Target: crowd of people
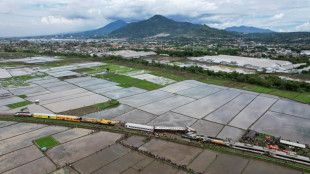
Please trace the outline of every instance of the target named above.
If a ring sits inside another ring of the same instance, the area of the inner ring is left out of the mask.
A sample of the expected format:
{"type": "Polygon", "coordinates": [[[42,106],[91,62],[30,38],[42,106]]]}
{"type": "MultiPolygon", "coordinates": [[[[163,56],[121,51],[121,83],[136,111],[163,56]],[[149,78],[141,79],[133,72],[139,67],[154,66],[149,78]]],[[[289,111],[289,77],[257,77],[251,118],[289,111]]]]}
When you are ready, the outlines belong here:
{"type": "MultiPolygon", "coordinates": [[[[118,143],[119,143],[128,148],[130,148],[130,149],[138,152],[151,157],[161,161],[166,162],[173,166],[177,168],[188,172],[194,174],[203,174],[200,172],[196,172],[192,169],[187,167],[187,165],[181,164],[179,164],[175,162],[171,161],[171,160],[164,157],[162,157],[156,154],[154,154],[151,152],[139,149],[140,148],[132,145],[125,144],[121,139],[118,143]]],[[[143,169],[139,169],[140,172],[143,169]]]]}

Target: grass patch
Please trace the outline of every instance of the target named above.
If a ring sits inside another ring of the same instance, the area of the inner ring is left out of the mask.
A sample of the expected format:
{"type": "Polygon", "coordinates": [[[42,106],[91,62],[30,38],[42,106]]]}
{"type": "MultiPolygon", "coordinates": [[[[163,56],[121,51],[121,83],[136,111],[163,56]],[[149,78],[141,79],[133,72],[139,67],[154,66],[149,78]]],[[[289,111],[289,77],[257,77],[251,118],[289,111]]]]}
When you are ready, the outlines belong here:
{"type": "Polygon", "coordinates": [[[299,95],[301,93],[290,91],[278,90],[274,90],[272,91],[268,94],[276,95],[282,97],[289,98],[293,99],[299,95]]]}
{"type": "Polygon", "coordinates": [[[117,100],[113,99],[106,102],[102,103],[100,103],[93,105],[94,108],[102,110],[108,108],[119,104],[119,102],[117,100]]]}
{"type": "Polygon", "coordinates": [[[290,91],[275,89],[268,88],[260,86],[241,83],[238,85],[233,87],[245,90],[251,91],[268,94],[282,97],[298,101],[306,103],[310,103],[310,93],[308,92],[300,92],[290,91]]]}
{"type": "Polygon", "coordinates": [[[241,85],[239,82],[239,84],[235,86],[237,88],[250,91],[264,93],[269,93],[275,89],[272,89],[260,86],[245,84],[241,83],[241,85]]]}
{"type": "Polygon", "coordinates": [[[22,101],[24,102],[20,102],[7,105],[8,107],[12,109],[22,107],[30,104],[33,102],[27,101],[22,101]]]}
{"type": "Polygon", "coordinates": [[[308,92],[304,92],[306,93],[302,93],[295,97],[295,100],[300,101],[307,103],[310,103],[310,93],[308,92]]]}
{"type": "Polygon", "coordinates": [[[25,64],[24,63],[14,62],[7,62],[5,63],[0,63],[0,67],[10,67],[21,66],[25,66],[25,64]]]}
{"type": "Polygon", "coordinates": [[[123,75],[121,75],[113,73],[107,73],[109,74],[105,74],[96,76],[96,77],[101,78],[103,78],[107,80],[115,82],[120,83],[119,86],[124,87],[135,87],[147,90],[153,90],[158,89],[163,87],[162,85],[154,84],[156,83],[149,82],[145,80],[142,80],[127,76],[123,75]]]}
{"type": "Polygon", "coordinates": [[[23,99],[27,98],[27,95],[19,95],[18,97],[22,98],[23,99]]]}
{"type": "Polygon", "coordinates": [[[41,148],[45,147],[48,148],[58,145],[59,143],[54,139],[50,136],[46,136],[48,137],[45,137],[35,140],[35,143],[41,148]]]}
{"type": "Polygon", "coordinates": [[[173,62],[174,65],[179,66],[183,64],[179,62],[173,62]]]}
{"type": "Polygon", "coordinates": [[[120,85],[116,85],[124,88],[128,88],[132,86],[131,85],[125,84],[118,84],[120,85]]]}

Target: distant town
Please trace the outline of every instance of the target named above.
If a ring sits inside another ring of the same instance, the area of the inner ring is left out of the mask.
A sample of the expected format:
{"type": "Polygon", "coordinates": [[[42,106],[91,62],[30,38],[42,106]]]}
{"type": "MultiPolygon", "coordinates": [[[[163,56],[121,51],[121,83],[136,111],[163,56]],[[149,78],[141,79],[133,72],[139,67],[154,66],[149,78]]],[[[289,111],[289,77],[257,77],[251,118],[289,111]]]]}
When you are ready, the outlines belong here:
{"type": "Polygon", "coordinates": [[[194,40],[178,41],[171,39],[150,38],[141,40],[117,39],[91,39],[93,38],[85,39],[63,39],[51,38],[47,39],[37,38],[25,38],[21,39],[4,39],[0,40],[0,50],[10,52],[29,52],[33,53],[62,55],[62,54],[98,57],[102,57],[110,55],[119,55],[128,58],[137,58],[145,56],[157,55],[164,56],[187,57],[191,60],[195,60],[201,62],[241,67],[256,70],[260,72],[264,71],[268,73],[293,73],[295,74],[308,73],[310,69],[309,65],[310,47],[308,44],[288,44],[290,43],[277,44],[273,43],[269,44],[252,41],[245,41],[242,39],[221,41],[208,40],[200,41],[194,40]],[[260,67],[260,66],[251,65],[251,62],[240,65],[238,65],[238,60],[232,59],[223,60],[218,61],[210,59],[194,59],[191,57],[207,56],[212,56],[223,55],[238,56],[254,58],[291,61],[294,65],[288,63],[284,64],[278,63],[274,65],[260,67]],[[133,50],[130,52],[124,52],[124,50],[133,50]],[[135,53],[132,51],[139,51],[139,53],[135,53]],[[141,51],[148,52],[146,54],[141,51]]]}

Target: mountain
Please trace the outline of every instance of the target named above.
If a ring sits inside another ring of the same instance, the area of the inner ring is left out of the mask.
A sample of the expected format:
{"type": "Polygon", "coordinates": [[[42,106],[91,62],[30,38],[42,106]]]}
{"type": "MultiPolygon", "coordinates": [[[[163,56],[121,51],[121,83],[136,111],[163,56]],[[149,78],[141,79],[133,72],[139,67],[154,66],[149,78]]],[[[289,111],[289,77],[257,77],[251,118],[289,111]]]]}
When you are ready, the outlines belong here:
{"type": "Polygon", "coordinates": [[[254,27],[244,26],[238,26],[240,27],[235,26],[233,27],[229,27],[224,30],[232,32],[247,33],[274,33],[274,31],[267,29],[263,29],[254,27]]]}
{"type": "Polygon", "coordinates": [[[117,20],[117,21],[112,22],[101,28],[93,30],[81,32],[75,33],[65,34],[65,36],[81,37],[85,37],[100,36],[108,34],[118,29],[127,25],[127,23],[121,20],[117,20]]]}
{"type": "Polygon", "coordinates": [[[220,30],[218,29],[212,28],[206,25],[202,25],[196,32],[195,30],[195,36],[200,37],[204,37],[221,38],[230,38],[234,36],[239,36],[238,33],[234,33],[228,32],[224,30],[220,30]]]}
{"type": "Polygon", "coordinates": [[[188,37],[199,36],[203,33],[207,33],[216,34],[220,36],[224,33],[228,35],[232,35],[231,34],[225,31],[221,31],[213,28],[208,27],[207,31],[205,28],[207,27],[201,25],[189,23],[190,22],[177,22],[160,15],[155,15],[149,19],[131,23],[110,33],[109,36],[118,37],[125,37],[140,38],[156,36],[161,36],[159,35],[168,36],[166,35],[175,36],[183,36],[188,37]]]}

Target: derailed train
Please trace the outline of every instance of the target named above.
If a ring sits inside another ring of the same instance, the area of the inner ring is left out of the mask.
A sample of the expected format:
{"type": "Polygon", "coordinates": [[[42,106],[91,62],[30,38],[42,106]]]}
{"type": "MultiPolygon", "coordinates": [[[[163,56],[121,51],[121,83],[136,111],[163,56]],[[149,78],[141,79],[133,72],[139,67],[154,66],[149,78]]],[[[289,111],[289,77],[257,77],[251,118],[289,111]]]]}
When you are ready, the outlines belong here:
{"type": "Polygon", "coordinates": [[[180,133],[183,138],[192,139],[190,140],[199,141],[205,143],[211,143],[236,149],[240,150],[247,151],[254,153],[263,154],[276,158],[299,163],[307,165],[310,165],[310,158],[308,157],[297,155],[291,152],[287,152],[277,151],[273,149],[269,149],[265,147],[257,146],[252,145],[218,138],[200,135],[197,135],[195,130],[189,127],[178,127],[156,126],[152,126],[140,124],[124,122],[111,120],[101,119],[87,118],[75,116],[63,115],[51,114],[37,113],[21,112],[17,112],[13,116],[20,117],[30,117],[46,119],[62,120],[66,121],[77,122],[82,122],[98,124],[109,125],[118,125],[124,127],[128,129],[132,129],[139,130],[152,133],[157,132],[167,132],[180,133]]]}
{"type": "Polygon", "coordinates": [[[267,147],[258,146],[250,144],[243,143],[230,140],[226,140],[218,138],[208,136],[198,135],[197,134],[192,132],[188,132],[188,133],[182,135],[182,137],[187,138],[193,140],[200,141],[204,143],[211,143],[229,147],[234,149],[251,152],[251,153],[255,153],[263,155],[272,156],[272,157],[288,161],[290,161],[306,165],[310,165],[310,158],[305,156],[297,155],[296,153],[289,151],[281,151],[273,149],[271,149],[267,147]]]}

